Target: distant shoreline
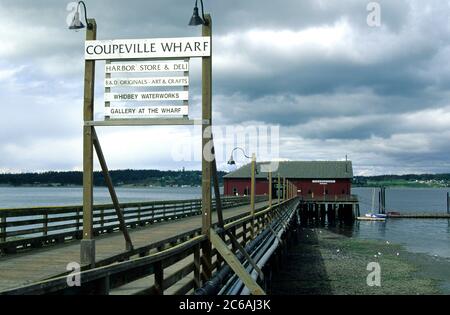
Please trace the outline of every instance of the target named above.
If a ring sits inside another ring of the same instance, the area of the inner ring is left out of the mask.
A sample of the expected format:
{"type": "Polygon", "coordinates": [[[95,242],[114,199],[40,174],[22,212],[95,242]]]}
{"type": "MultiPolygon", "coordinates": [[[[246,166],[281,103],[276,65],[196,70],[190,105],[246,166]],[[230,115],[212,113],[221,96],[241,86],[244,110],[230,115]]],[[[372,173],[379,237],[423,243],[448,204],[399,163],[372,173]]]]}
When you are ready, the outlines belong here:
{"type": "MultiPolygon", "coordinates": [[[[48,184],[36,184],[34,185],[30,184],[16,185],[0,184],[0,188],[83,188],[83,185],[78,185],[48,184]]],[[[184,185],[180,186],[173,186],[167,185],[163,186],[155,185],[148,185],[142,184],[144,185],[134,184],[127,184],[125,185],[115,185],[116,188],[197,188],[202,187],[197,185],[195,186],[184,185]]],[[[108,188],[104,185],[99,186],[98,184],[93,187],[100,188],[108,188]]]]}

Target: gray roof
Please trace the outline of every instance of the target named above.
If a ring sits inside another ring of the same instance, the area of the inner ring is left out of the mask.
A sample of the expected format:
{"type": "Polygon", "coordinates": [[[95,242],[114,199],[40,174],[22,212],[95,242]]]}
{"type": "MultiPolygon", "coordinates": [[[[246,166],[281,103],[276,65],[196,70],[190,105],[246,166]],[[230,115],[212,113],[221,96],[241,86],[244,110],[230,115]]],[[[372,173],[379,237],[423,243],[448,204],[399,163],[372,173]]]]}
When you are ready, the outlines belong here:
{"type": "MultiPolygon", "coordinates": [[[[277,176],[295,179],[349,179],[353,178],[352,161],[281,161],[279,162],[278,170],[272,172],[272,177],[277,177],[277,176]]],[[[225,175],[224,178],[249,178],[251,173],[251,163],[249,163],[236,170],[225,175]]],[[[267,178],[267,172],[263,173],[261,169],[261,164],[266,164],[269,162],[257,162],[257,167],[258,173],[255,178],[267,178]]]]}

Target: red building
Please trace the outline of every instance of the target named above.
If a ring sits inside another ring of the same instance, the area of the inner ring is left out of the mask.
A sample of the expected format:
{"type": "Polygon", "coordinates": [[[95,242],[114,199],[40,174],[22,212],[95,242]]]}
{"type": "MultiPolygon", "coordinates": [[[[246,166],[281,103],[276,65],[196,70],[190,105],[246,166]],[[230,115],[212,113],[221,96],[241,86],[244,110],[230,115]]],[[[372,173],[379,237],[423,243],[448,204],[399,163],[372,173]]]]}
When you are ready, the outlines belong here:
{"type": "MultiPolygon", "coordinates": [[[[346,196],[351,195],[351,183],[353,176],[352,164],[351,161],[285,161],[279,162],[278,169],[272,172],[272,186],[273,197],[277,196],[277,183],[278,175],[281,179],[279,183],[283,184],[283,177],[296,185],[298,189],[298,195],[318,197],[323,195],[346,196]]],[[[251,183],[251,165],[250,163],[224,176],[224,195],[249,195],[251,183]]],[[[262,171],[261,164],[267,164],[267,162],[257,162],[256,186],[255,189],[256,195],[261,195],[268,194],[268,173],[262,171]]]]}

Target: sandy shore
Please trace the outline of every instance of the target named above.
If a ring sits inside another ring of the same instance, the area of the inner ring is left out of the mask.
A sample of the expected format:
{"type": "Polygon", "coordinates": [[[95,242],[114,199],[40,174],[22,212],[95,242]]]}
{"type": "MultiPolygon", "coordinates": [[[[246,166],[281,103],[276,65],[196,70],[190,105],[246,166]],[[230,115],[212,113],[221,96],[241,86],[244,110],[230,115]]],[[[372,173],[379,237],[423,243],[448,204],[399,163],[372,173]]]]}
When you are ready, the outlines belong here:
{"type": "Polygon", "coordinates": [[[450,283],[450,261],[446,259],[440,259],[420,254],[411,254],[398,245],[385,242],[350,238],[321,228],[302,228],[299,243],[291,249],[283,264],[283,269],[274,274],[272,294],[332,294],[336,295],[359,294],[406,294],[410,295],[425,294],[449,294],[450,288],[446,288],[445,283],[450,283]],[[378,262],[381,269],[380,277],[382,286],[367,286],[367,277],[371,271],[366,270],[370,262],[378,262]]]}

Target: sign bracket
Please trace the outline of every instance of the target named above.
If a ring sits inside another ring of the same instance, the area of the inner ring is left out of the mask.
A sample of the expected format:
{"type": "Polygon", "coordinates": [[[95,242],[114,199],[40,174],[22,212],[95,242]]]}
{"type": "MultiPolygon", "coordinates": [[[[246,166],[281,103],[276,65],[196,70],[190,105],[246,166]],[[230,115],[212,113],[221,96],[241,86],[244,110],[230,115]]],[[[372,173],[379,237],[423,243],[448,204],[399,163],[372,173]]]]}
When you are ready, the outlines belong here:
{"type": "Polygon", "coordinates": [[[93,144],[97,154],[98,159],[102,169],[103,175],[109,191],[119,222],[120,229],[124,236],[126,244],[126,250],[129,251],[133,250],[133,245],[129,234],[127,228],[124,218],[122,210],[119,203],[117,195],[114,188],[113,184],[101,147],[98,137],[96,133],[95,128],[92,128],[93,144]]]}

